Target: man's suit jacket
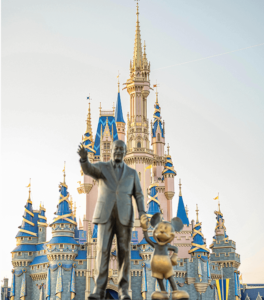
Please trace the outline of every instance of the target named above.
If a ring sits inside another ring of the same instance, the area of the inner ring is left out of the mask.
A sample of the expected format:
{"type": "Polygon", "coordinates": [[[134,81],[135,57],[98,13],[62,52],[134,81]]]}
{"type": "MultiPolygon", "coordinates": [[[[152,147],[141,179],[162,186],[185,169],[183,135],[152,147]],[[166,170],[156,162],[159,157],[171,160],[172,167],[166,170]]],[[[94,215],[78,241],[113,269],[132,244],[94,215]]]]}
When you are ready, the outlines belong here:
{"type": "Polygon", "coordinates": [[[93,217],[93,223],[100,224],[106,223],[110,216],[115,203],[117,204],[118,215],[121,223],[126,226],[133,226],[134,222],[134,213],[132,203],[132,195],[135,198],[140,216],[145,212],[144,198],[141,187],[138,175],[136,171],[128,166],[124,163],[123,168],[123,172],[119,181],[117,180],[114,168],[113,167],[112,161],[106,162],[99,162],[92,165],[88,160],[85,162],[80,161],[82,169],[85,174],[90,176],[98,181],[98,197],[93,217]]]}

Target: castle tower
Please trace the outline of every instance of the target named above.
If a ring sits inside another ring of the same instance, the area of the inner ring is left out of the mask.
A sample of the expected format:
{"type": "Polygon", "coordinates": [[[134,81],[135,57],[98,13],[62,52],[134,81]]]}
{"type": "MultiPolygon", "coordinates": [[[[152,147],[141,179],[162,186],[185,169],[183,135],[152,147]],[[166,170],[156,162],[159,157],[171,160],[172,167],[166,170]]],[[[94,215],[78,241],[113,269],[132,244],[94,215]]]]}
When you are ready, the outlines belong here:
{"type": "Polygon", "coordinates": [[[118,139],[124,141],[125,143],[125,120],[124,122],[122,107],[120,94],[120,90],[119,75],[118,77],[118,92],[116,105],[115,114],[115,121],[117,129],[118,137],[118,139]]]}
{"type": "MultiPolygon", "coordinates": [[[[103,127],[101,124],[101,130],[100,149],[101,153],[100,154],[100,160],[106,162],[110,160],[111,156],[111,152],[113,140],[113,135],[111,134],[108,122],[108,117],[106,117],[106,124],[104,129],[103,131],[103,127]]],[[[112,131],[113,133],[113,130],[112,131]]]]}
{"type": "MultiPolygon", "coordinates": [[[[145,48],[144,49],[144,54],[142,54],[142,49],[140,32],[138,3],[136,16],[137,15],[135,39],[133,59],[130,63],[130,77],[126,83],[126,88],[130,98],[130,116],[128,117],[127,128],[127,154],[124,161],[131,167],[137,170],[139,176],[145,200],[147,197],[147,189],[150,184],[150,170],[145,168],[153,163],[153,150],[150,149],[149,138],[149,123],[147,117],[147,100],[150,90],[150,80],[149,82],[150,65],[147,60],[145,48]]],[[[138,216],[136,214],[136,220],[135,224],[137,228],[139,224],[138,216]]]]}
{"type": "Polygon", "coordinates": [[[182,188],[181,179],[179,179],[179,198],[177,210],[177,214],[176,216],[180,218],[184,224],[183,228],[181,232],[176,232],[176,236],[174,241],[179,250],[178,255],[179,258],[190,258],[190,254],[187,252],[189,251],[191,247],[192,235],[192,228],[190,224],[189,223],[188,215],[187,214],[187,210],[185,209],[182,194],[182,188]]]}
{"type": "Polygon", "coordinates": [[[12,252],[12,264],[14,268],[12,271],[13,275],[11,289],[11,296],[14,300],[19,299],[25,299],[28,291],[27,284],[31,283],[31,279],[29,273],[29,266],[33,259],[36,252],[37,236],[38,229],[37,228],[37,214],[34,214],[32,205],[31,196],[31,184],[29,184],[29,195],[25,207],[22,224],[19,228],[19,232],[16,236],[17,246],[12,252]]]}
{"type": "MultiPolygon", "coordinates": [[[[225,221],[224,220],[223,215],[220,209],[220,202],[218,205],[218,211],[215,211],[217,223],[215,229],[215,235],[213,239],[213,242],[210,247],[212,251],[211,256],[211,261],[216,262],[221,269],[222,276],[224,281],[227,280],[229,281],[229,295],[230,299],[236,299],[236,300],[240,299],[239,273],[238,269],[240,265],[240,255],[236,253],[236,244],[234,241],[230,240],[226,233],[225,221]]],[[[219,281],[219,285],[223,285],[221,281],[219,281]]]]}
{"type": "Polygon", "coordinates": [[[165,166],[163,171],[162,174],[164,176],[165,186],[165,195],[168,201],[167,202],[167,218],[169,221],[172,217],[172,198],[173,198],[175,193],[174,188],[174,178],[177,174],[175,170],[174,169],[171,157],[169,153],[169,144],[167,150],[166,161],[165,166]]]}
{"type": "Polygon", "coordinates": [[[47,224],[47,218],[45,216],[46,209],[40,204],[38,219],[38,243],[45,243],[46,241],[46,229],[48,225],[47,224]]]}
{"type": "Polygon", "coordinates": [[[155,213],[161,213],[160,206],[160,204],[158,200],[158,193],[156,187],[159,185],[156,183],[152,183],[149,188],[150,192],[148,198],[149,196],[149,199],[147,203],[148,207],[147,214],[147,216],[151,218],[155,213]]]}
{"type": "Polygon", "coordinates": [[[193,261],[192,274],[187,274],[188,277],[193,277],[193,274],[195,274],[196,279],[194,283],[194,286],[197,292],[197,296],[205,293],[209,285],[210,280],[209,275],[207,268],[209,268],[209,250],[206,245],[202,231],[201,222],[199,222],[198,212],[199,212],[197,204],[196,209],[196,223],[193,228],[193,232],[192,236],[193,240],[191,244],[192,246],[189,252],[191,254],[193,261]]]}
{"type": "Polygon", "coordinates": [[[64,166],[64,179],[59,186],[60,195],[59,202],[57,206],[56,216],[53,220],[50,225],[52,229],[52,239],[47,244],[47,257],[50,264],[49,269],[53,270],[49,275],[49,279],[47,279],[47,285],[49,285],[51,295],[55,295],[63,300],[70,299],[72,290],[69,287],[69,282],[71,282],[74,275],[71,271],[75,268],[73,263],[78,254],[78,244],[74,238],[75,236],[75,231],[77,224],[75,220],[74,212],[72,210],[72,202],[69,198],[68,187],[65,180],[66,175],[64,166]]]}

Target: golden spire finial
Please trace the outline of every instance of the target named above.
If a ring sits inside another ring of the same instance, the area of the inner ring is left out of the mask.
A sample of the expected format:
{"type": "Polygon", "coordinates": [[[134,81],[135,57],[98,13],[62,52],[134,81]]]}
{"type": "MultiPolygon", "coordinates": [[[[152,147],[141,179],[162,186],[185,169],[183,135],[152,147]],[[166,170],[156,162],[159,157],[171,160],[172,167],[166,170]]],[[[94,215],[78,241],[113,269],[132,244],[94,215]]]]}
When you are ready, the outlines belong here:
{"type": "Polygon", "coordinates": [[[99,112],[101,117],[101,112],[102,108],[101,103],[100,101],[99,112]]]}
{"type": "Polygon", "coordinates": [[[29,193],[28,200],[31,200],[31,178],[29,179],[29,183],[27,187],[28,189],[29,187],[29,193]]]}
{"type": "Polygon", "coordinates": [[[118,69],[118,77],[117,75],[118,81],[118,93],[120,93],[120,85],[119,78],[120,74],[118,69]]]}
{"type": "Polygon", "coordinates": [[[66,171],[65,170],[66,164],[65,160],[64,163],[64,168],[62,172],[64,173],[63,176],[64,176],[64,180],[63,183],[66,184],[65,178],[66,176],[66,171]]]}
{"type": "Polygon", "coordinates": [[[198,208],[198,204],[196,204],[196,222],[199,223],[198,215],[199,209],[198,208]]]}
{"type": "Polygon", "coordinates": [[[179,196],[182,196],[181,185],[182,187],[181,180],[181,179],[179,179],[179,196]]]}
{"type": "Polygon", "coordinates": [[[141,68],[142,62],[142,50],[140,33],[139,18],[139,9],[138,0],[137,2],[137,9],[136,16],[137,14],[136,31],[135,38],[134,51],[133,62],[133,66],[136,70],[137,69],[141,68]]]}
{"type": "Polygon", "coordinates": [[[218,199],[218,208],[219,214],[221,212],[220,207],[220,201],[218,199]]]}
{"type": "Polygon", "coordinates": [[[189,212],[187,205],[186,205],[185,209],[187,217],[188,219],[188,210],[189,212]]]}
{"type": "Polygon", "coordinates": [[[159,83],[158,85],[157,81],[156,79],[156,84],[155,84],[152,86],[156,88],[156,93],[155,91],[156,97],[156,104],[158,104],[158,91],[159,83]]]}
{"type": "Polygon", "coordinates": [[[170,148],[169,144],[168,142],[167,149],[167,155],[171,155],[169,154],[169,150],[170,148]]]}
{"type": "Polygon", "coordinates": [[[88,111],[86,123],[87,124],[86,133],[90,133],[91,139],[92,137],[92,133],[91,118],[91,113],[90,102],[91,98],[89,93],[89,97],[87,97],[87,100],[89,100],[88,107],[88,111]]]}

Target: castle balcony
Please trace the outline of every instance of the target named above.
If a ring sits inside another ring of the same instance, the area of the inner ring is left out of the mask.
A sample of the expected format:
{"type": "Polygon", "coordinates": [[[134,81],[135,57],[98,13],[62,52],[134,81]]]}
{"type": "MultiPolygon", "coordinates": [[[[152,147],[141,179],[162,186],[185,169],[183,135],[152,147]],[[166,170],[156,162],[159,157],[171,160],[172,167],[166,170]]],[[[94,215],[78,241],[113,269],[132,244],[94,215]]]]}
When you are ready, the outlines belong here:
{"type": "Polygon", "coordinates": [[[128,155],[132,153],[147,153],[153,155],[153,151],[152,149],[140,148],[135,148],[137,147],[128,149],[127,154],[128,155]]]}

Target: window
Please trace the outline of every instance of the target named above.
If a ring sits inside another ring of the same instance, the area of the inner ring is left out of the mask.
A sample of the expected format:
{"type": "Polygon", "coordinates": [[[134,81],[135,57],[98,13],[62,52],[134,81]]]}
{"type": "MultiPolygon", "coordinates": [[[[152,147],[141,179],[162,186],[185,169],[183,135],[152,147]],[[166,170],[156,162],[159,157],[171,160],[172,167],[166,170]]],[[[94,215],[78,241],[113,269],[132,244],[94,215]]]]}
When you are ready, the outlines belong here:
{"type": "Polygon", "coordinates": [[[31,252],[29,252],[28,255],[31,256],[34,254],[31,252]]]}
{"type": "Polygon", "coordinates": [[[78,264],[81,265],[83,264],[83,261],[78,261],[78,264]]]}
{"type": "Polygon", "coordinates": [[[110,155],[103,155],[103,161],[106,162],[110,160],[110,155]]]}
{"type": "Polygon", "coordinates": [[[141,148],[141,142],[138,142],[137,144],[137,148],[141,148]]]}
{"type": "Polygon", "coordinates": [[[42,232],[42,228],[40,226],[39,231],[42,232]]]}
{"type": "Polygon", "coordinates": [[[61,244],[60,243],[59,248],[64,248],[64,246],[65,245],[61,244]]]}
{"type": "Polygon", "coordinates": [[[22,252],[18,252],[18,256],[22,256],[22,252]]]}
{"type": "Polygon", "coordinates": [[[31,270],[34,270],[34,267],[32,265],[31,270]]]}
{"type": "Polygon", "coordinates": [[[74,249],[75,248],[74,245],[71,245],[71,248],[74,249]]]}
{"type": "Polygon", "coordinates": [[[84,250],[86,248],[83,246],[81,246],[81,250],[84,250]]]}
{"type": "Polygon", "coordinates": [[[158,141],[160,141],[160,133],[158,133],[157,138],[158,141]]]}
{"type": "Polygon", "coordinates": [[[70,223],[70,228],[71,230],[72,226],[70,223]]]}
{"type": "Polygon", "coordinates": [[[29,237],[28,240],[32,240],[32,237],[29,237]]]}
{"type": "Polygon", "coordinates": [[[104,145],[104,149],[106,150],[110,150],[110,143],[109,142],[105,142],[104,145]]]}
{"type": "Polygon", "coordinates": [[[137,261],[136,259],[134,262],[134,265],[138,265],[139,263],[138,259],[137,261]]]}
{"type": "Polygon", "coordinates": [[[61,224],[61,228],[64,228],[64,224],[61,224]]]}
{"type": "Polygon", "coordinates": [[[141,182],[141,172],[138,173],[139,179],[141,182]]]}
{"type": "Polygon", "coordinates": [[[136,250],[137,248],[136,244],[135,246],[134,244],[132,247],[133,250],[136,250]]]}

